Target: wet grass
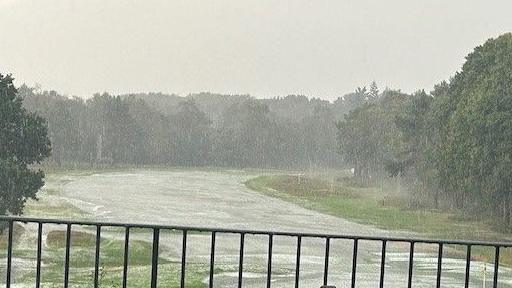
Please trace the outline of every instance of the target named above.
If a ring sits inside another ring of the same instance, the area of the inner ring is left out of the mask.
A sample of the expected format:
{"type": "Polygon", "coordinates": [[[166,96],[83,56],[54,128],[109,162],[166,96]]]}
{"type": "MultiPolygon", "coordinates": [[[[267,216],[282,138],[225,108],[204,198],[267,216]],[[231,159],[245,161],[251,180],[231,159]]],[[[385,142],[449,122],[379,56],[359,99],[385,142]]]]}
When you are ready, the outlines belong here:
{"type": "MultiPolygon", "coordinates": [[[[181,268],[179,263],[167,263],[165,264],[159,264],[159,271],[161,272],[158,277],[158,285],[162,287],[180,287],[181,268]]],[[[128,271],[127,282],[127,287],[150,287],[151,279],[151,265],[138,266],[130,266],[128,271]]],[[[122,267],[108,267],[100,266],[99,286],[113,288],[122,287],[122,267]]],[[[93,288],[94,276],[93,268],[87,269],[81,269],[71,268],[69,281],[70,287],[93,288]]],[[[202,288],[207,286],[201,281],[207,277],[208,271],[206,266],[188,265],[187,268],[186,287],[202,288]]],[[[55,270],[45,271],[43,268],[42,283],[41,287],[62,287],[63,277],[63,270],[55,270]]],[[[26,275],[20,280],[24,283],[34,283],[35,275],[26,275]]]]}
{"type": "Polygon", "coordinates": [[[24,215],[28,217],[60,218],[71,218],[75,219],[80,218],[84,218],[86,213],[78,208],[69,203],[63,201],[43,203],[36,203],[43,200],[37,201],[29,201],[24,209],[24,215]]]}
{"type": "MultiPolygon", "coordinates": [[[[416,233],[421,233],[421,237],[427,238],[493,241],[506,241],[511,239],[511,235],[495,232],[491,225],[482,221],[468,220],[455,213],[414,209],[409,208],[403,198],[382,193],[381,189],[373,187],[368,188],[345,182],[329,181],[321,178],[292,175],[271,175],[269,176],[260,176],[247,181],[245,185],[250,189],[297,204],[305,208],[340,217],[359,223],[374,226],[385,230],[404,231],[416,233]]],[[[481,260],[494,261],[494,250],[482,247],[473,247],[473,258],[481,260]]],[[[502,262],[512,266],[512,249],[506,249],[502,254],[502,262]]],[[[463,246],[451,252],[456,256],[463,256],[463,246]]]]}
{"type": "Polygon", "coordinates": [[[63,193],[62,188],[71,180],[63,178],[56,174],[50,174],[46,176],[46,183],[50,183],[50,187],[46,186],[38,193],[38,200],[30,199],[26,202],[23,212],[23,215],[29,217],[53,218],[70,219],[82,219],[91,216],[86,212],[73,205],[59,196],[63,193]]]}
{"type": "MultiPolygon", "coordinates": [[[[6,228],[5,230],[0,232],[0,250],[4,252],[7,248],[8,240],[8,229],[6,228]]],[[[14,226],[13,241],[17,241],[25,231],[24,227],[23,226],[16,223],[14,223],[14,226]]],[[[3,224],[7,227],[8,227],[7,223],[0,223],[3,224]]]]}
{"type": "MultiPolygon", "coordinates": [[[[93,287],[95,254],[95,244],[96,238],[94,234],[83,231],[72,231],[71,237],[70,260],[70,287],[93,287]]],[[[48,232],[43,250],[42,261],[43,265],[42,272],[42,287],[61,287],[63,282],[64,261],[65,257],[66,231],[60,230],[53,230],[48,232]]],[[[124,241],[111,238],[102,237],[101,242],[100,265],[100,279],[101,287],[121,287],[124,258],[124,241]]],[[[149,287],[151,278],[152,246],[149,242],[138,240],[131,240],[129,247],[129,257],[128,286],[133,287],[149,287]]],[[[163,271],[158,278],[159,284],[166,287],[179,287],[181,271],[181,263],[176,263],[160,257],[159,262],[159,270],[163,271]]],[[[207,265],[200,265],[192,263],[187,266],[187,287],[205,287],[202,281],[209,273],[207,265]]],[[[22,259],[34,267],[36,256],[35,245],[22,245],[16,241],[13,253],[14,259],[22,259]]],[[[21,272],[16,279],[18,283],[33,283],[35,279],[35,269],[27,269],[27,272],[21,272]]]]}

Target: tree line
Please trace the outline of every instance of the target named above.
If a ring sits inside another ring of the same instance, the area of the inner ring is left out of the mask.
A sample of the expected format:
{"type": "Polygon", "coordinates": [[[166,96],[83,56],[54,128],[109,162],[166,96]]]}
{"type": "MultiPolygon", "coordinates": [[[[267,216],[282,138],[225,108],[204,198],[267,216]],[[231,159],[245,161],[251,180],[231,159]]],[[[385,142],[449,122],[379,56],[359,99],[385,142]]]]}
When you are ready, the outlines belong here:
{"type": "Polygon", "coordinates": [[[431,93],[421,91],[408,95],[395,91],[386,91],[379,97],[348,113],[345,118],[337,123],[339,150],[345,162],[354,169],[355,176],[362,182],[369,183],[384,180],[389,177],[396,177],[419,205],[437,208],[458,208],[473,214],[491,218],[502,227],[510,229],[512,217],[512,34],[508,33],[477,47],[467,57],[462,69],[449,80],[436,85],[431,93]]]}
{"type": "Polygon", "coordinates": [[[158,93],[118,95],[96,94],[90,99],[63,96],[54,91],[43,91],[39,88],[22,85],[18,92],[26,109],[46,119],[48,124],[48,132],[52,145],[52,154],[44,164],[63,167],[92,167],[108,165],[150,165],[279,168],[342,167],[343,161],[336,148],[336,121],[349,111],[365,102],[360,91],[341,97],[332,103],[324,100],[295,95],[270,99],[256,99],[247,95],[224,95],[208,93],[193,94],[183,97],[158,93]]]}

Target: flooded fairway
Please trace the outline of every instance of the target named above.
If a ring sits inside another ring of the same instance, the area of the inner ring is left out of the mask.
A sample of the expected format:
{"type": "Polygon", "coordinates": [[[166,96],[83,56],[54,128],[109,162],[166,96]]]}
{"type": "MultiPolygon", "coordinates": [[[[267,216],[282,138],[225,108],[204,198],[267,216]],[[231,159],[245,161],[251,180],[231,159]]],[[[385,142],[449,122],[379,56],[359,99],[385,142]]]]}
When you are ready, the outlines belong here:
{"type": "MultiPolygon", "coordinates": [[[[68,202],[83,212],[82,217],[90,220],[236,229],[373,236],[407,236],[406,233],[390,232],[305,209],[284,201],[259,194],[246,188],[243,182],[257,175],[240,171],[132,170],[84,175],[59,175],[50,177],[40,205],[48,205],[53,202],[68,202]]],[[[214,279],[215,287],[236,287],[238,279],[239,250],[240,236],[221,233],[217,235],[215,264],[217,268],[214,279]]],[[[268,236],[246,235],[245,242],[243,287],[266,287],[268,236]]],[[[297,238],[276,236],[274,240],[272,263],[272,287],[294,287],[296,274],[296,254],[297,238]]],[[[323,282],[324,270],[325,240],[304,238],[302,242],[302,255],[300,265],[300,287],[320,287],[323,282]]],[[[329,272],[328,283],[337,287],[350,287],[352,268],[353,241],[332,239],[330,245],[329,272]]],[[[357,262],[357,287],[378,287],[381,261],[381,242],[360,241],[357,262]]],[[[391,243],[387,246],[385,281],[386,287],[406,287],[409,263],[408,244],[391,243]]],[[[429,245],[418,245],[414,257],[414,287],[435,287],[437,266],[437,247],[429,245]]],[[[188,236],[187,251],[187,265],[207,267],[210,257],[210,233],[194,233],[188,236]]],[[[452,258],[443,258],[442,287],[461,287],[464,283],[465,260],[452,258]]],[[[177,233],[161,233],[161,256],[170,263],[180,263],[182,234],[177,233]]],[[[482,287],[485,273],[488,287],[492,287],[493,264],[473,260],[471,272],[471,287],[482,287]]],[[[500,271],[500,287],[510,287],[511,271],[503,266],[500,271]]],[[[142,241],[151,241],[151,231],[137,231],[132,238],[142,241]]],[[[111,230],[104,233],[113,239],[123,240],[123,232],[111,230]]],[[[40,208],[34,216],[44,216],[40,208]]],[[[208,280],[207,274],[202,277],[205,284],[208,280]]],[[[165,268],[161,268],[162,275],[166,273],[165,268]]],[[[195,273],[193,269],[186,273],[195,273]]]]}
{"type": "Polygon", "coordinates": [[[255,176],[241,171],[210,172],[200,171],[132,171],[124,172],[94,174],[89,176],[77,177],[64,186],[62,197],[64,197],[74,205],[88,213],[96,220],[152,223],[172,225],[260,230],[282,230],[294,232],[315,232],[343,234],[348,233],[383,235],[385,231],[380,230],[302,208],[284,201],[259,194],[245,187],[243,182],[255,176]]]}

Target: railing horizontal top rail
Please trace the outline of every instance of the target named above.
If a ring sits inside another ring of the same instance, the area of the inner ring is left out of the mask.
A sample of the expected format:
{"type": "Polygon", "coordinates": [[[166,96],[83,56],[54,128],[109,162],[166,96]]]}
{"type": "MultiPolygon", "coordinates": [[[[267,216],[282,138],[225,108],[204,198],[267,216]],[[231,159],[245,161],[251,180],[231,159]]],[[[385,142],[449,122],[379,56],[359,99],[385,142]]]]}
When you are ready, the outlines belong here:
{"type": "Polygon", "coordinates": [[[402,242],[411,243],[438,244],[454,245],[475,246],[500,247],[507,248],[512,248],[512,242],[475,241],[460,240],[440,239],[417,238],[395,237],[383,237],[359,235],[330,234],[289,232],[256,230],[234,229],[223,228],[201,227],[166,225],[135,223],[126,223],[114,222],[92,221],[66,220],[59,219],[43,218],[0,216],[0,221],[6,222],[11,221],[25,223],[39,223],[46,224],[69,225],[94,226],[115,227],[149,229],[176,230],[183,231],[230,233],[236,234],[255,235],[290,236],[291,237],[316,238],[344,239],[349,240],[402,242]]]}

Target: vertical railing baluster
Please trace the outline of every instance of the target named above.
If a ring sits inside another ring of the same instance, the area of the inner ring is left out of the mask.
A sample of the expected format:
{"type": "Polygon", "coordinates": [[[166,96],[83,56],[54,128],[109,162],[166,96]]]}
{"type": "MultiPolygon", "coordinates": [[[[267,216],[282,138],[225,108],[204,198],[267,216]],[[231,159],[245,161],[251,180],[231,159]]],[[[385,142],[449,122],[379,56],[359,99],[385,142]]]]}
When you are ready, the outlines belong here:
{"type": "Polygon", "coordinates": [[[354,288],[356,287],[356,279],[357,263],[358,245],[358,239],[354,239],[353,250],[352,269],[351,287],[354,288]]]}
{"type": "Polygon", "coordinates": [[[271,281],[272,267],[272,263],[273,245],[273,235],[271,234],[269,234],[268,252],[267,273],[267,288],[271,288],[271,281]]]}
{"type": "Polygon", "coordinates": [[[129,247],[130,231],[130,227],[126,227],[125,230],[125,234],[124,253],[123,272],[122,288],[127,288],[128,267],[129,261],[129,247]]]}
{"type": "Polygon", "coordinates": [[[7,251],[7,258],[6,279],[6,288],[10,288],[11,286],[12,265],[12,260],[13,244],[14,224],[13,220],[9,220],[8,236],[7,251]]]}
{"type": "Polygon", "coordinates": [[[187,230],[183,230],[182,247],[182,251],[181,270],[181,276],[180,287],[183,288],[185,287],[186,271],[186,260],[187,240],[187,230]]]}
{"type": "Polygon", "coordinates": [[[101,225],[97,225],[96,228],[97,228],[96,235],[96,242],[95,261],[94,280],[94,287],[97,288],[99,287],[99,273],[100,255],[101,235],[101,225]]]}
{"type": "Polygon", "coordinates": [[[212,232],[211,239],[211,246],[210,265],[210,273],[209,284],[209,288],[213,288],[214,275],[215,257],[216,236],[216,232],[212,232]]]}
{"type": "Polygon", "coordinates": [[[413,269],[414,259],[414,250],[415,242],[411,242],[410,245],[409,265],[408,278],[408,288],[412,288],[413,269]]]}
{"type": "Polygon", "coordinates": [[[382,240],[382,244],[381,259],[381,264],[380,279],[380,283],[379,287],[382,288],[384,287],[385,266],[386,251],[387,241],[388,240],[382,240]]]}
{"type": "Polygon", "coordinates": [[[324,264],[324,275],[323,284],[324,286],[328,284],[328,279],[329,261],[330,242],[330,238],[328,236],[326,239],[325,249],[324,264]]]}
{"type": "Polygon", "coordinates": [[[158,277],[158,267],[159,247],[159,239],[160,229],[156,228],[154,229],[153,230],[153,238],[152,259],[152,263],[151,284],[151,288],[155,288],[157,287],[158,277]]]}
{"type": "Polygon", "coordinates": [[[498,279],[500,254],[500,246],[496,246],[495,249],[495,255],[494,268],[493,287],[493,288],[497,288],[498,286],[498,279]]]}
{"type": "Polygon", "coordinates": [[[300,267],[301,251],[301,247],[302,237],[300,236],[298,236],[297,241],[296,260],[296,268],[295,273],[296,271],[295,278],[295,288],[297,288],[299,287],[300,277],[300,267]]]}
{"type": "Polygon", "coordinates": [[[466,263],[465,280],[465,288],[469,288],[470,271],[471,257],[471,245],[467,245],[466,263]]]}
{"type": "Polygon", "coordinates": [[[246,234],[242,233],[240,235],[240,249],[239,262],[238,281],[238,288],[240,288],[242,287],[243,275],[243,270],[244,252],[244,247],[245,235],[246,234]]]}
{"type": "Polygon", "coordinates": [[[65,258],[64,277],[64,288],[68,288],[69,286],[69,282],[70,258],[71,238],[71,230],[72,226],[71,224],[67,224],[66,239],[65,258]]]}
{"type": "Polygon", "coordinates": [[[442,266],[443,252],[443,243],[439,243],[438,257],[437,270],[437,274],[436,287],[439,288],[441,287],[442,266]]]}
{"type": "Polygon", "coordinates": [[[43,223],[41,222],[39,223],[38,224],[38,231],[37,242],[36,271],[36,288],[40,288],[41,278],[41,268],[42,248],[42,241],[43,223]]]}

